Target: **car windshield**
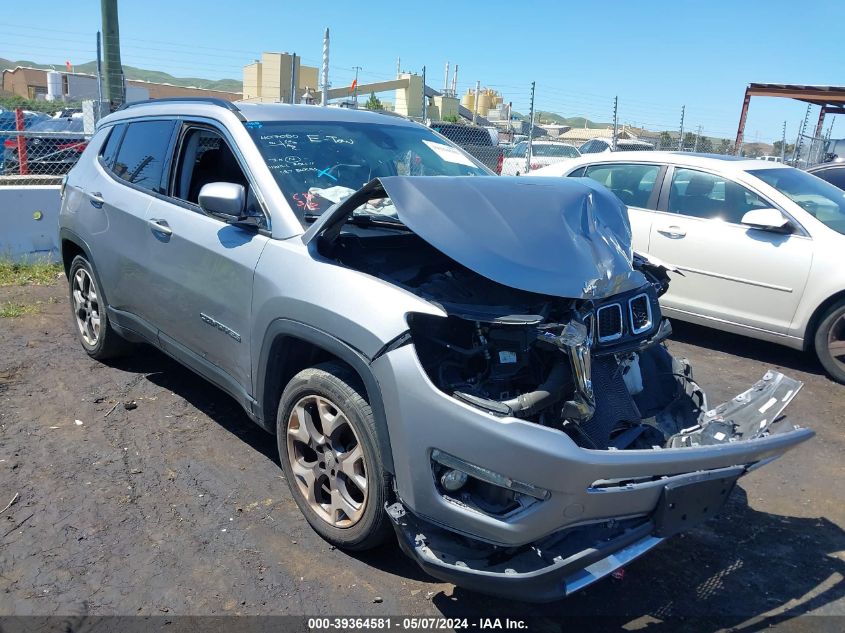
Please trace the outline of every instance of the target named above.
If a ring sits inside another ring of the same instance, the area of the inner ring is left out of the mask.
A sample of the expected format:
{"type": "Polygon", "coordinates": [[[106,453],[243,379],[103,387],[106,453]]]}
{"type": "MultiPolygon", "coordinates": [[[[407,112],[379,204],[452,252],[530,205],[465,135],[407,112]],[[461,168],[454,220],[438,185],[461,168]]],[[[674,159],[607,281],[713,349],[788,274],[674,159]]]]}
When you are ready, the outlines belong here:
{"type": "Polygon", "coordinates": [[[749,173],[762,180],[789,198],[818,220],[830,228],[845,235],[845,192],[825,181],[800,170],[792,168],[776,169],[750,170],[749,173]]]}
{"type": "Polygon", "coordinates": [[[563,157],[572,158],[579,157],[580,153],[575,147],[561,144],[535,144],[532,145],[532,155],[540,157],[563,157]]]}
{"type": "MultiPolygon", "coordinates": [[[[341,202],[374,178],[399,175],[422,176],[489,176],[490,172],[461,150],[447,143],[427,128],[419,126],[347,122],[252,121],[245,124],[287,201],[301,219],[317,216],[337,202],[341,202]]],[[[389,201],[374,201],[356,210],[356,215],[367,215],[395,221],[395,211],[389,201]]]]}
{"type": "Polygon", "coordinates": [[[83,132],[83,120],[80,118],[61,118],[57,119],[50,119],[32,125],[29,129],[35,132],[83,132]]]}

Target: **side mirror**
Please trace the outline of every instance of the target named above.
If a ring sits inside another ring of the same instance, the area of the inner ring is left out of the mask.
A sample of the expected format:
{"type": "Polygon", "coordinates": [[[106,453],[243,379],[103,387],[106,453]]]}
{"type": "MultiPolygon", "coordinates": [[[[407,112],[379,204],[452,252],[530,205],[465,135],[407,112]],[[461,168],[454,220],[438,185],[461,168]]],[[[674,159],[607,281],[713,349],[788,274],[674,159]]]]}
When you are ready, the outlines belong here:
{"type": "Polygon", "coordinates": [[[755,209],[746,213],[742,218],[741,223],[750,227],[757,229],[781,233],[788,233],[792,231],[792,227],[789,220],[779,210],[772,208],[766,208],[762,209],[755,209]]]}
{"type": "Polygon", "coordinates": [[[198,198],[199,206],[208,214],[230,223],[238,222],[244,216],[245,202],[245,188],[239,184],[224,182],[214,182],[206,184],[201,188],[198,198]]]}

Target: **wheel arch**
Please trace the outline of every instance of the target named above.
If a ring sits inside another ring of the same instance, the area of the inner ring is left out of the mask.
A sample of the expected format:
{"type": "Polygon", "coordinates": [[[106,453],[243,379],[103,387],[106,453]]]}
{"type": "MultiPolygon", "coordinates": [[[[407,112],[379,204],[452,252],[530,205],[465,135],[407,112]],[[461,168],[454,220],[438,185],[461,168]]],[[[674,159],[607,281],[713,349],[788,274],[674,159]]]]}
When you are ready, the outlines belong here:
{"type": "Polygon", "coordinates": [[[266,430],[274,434],[279,400],[283,389],[294,375],[303,369],[328,360],[337,360],[350,367],[361,380],[375,420],[376,438],[386,470],[391,474],[395,472],[385,411],[379,386],[370,368],[368,359],[358,351],[330,334],[301,322],[280,318],[271,322],[264,335],[259,356],[255,382],[259,424],[266,430]]]}
{"type": "Polygon", "coordinates": [[[60,254],[65,274],[68,278],[72,261],[76,256],[81,255],[85,257],[91,266],[96,282],[102,296],[103,302],[106,307],[109,305],[107,297],[107,291],[104,287],[98,273],[98,270],[91,252],[90,248],[84,239],[69,229],[62,227],[59,231],[60,254]]]}
{"type": "Polygon", "coordinates": [[[825,299],[814,311],[808,322],[804,335],[804,351],[813,351],[814,345],[815,333],[819,323],[829,308],[835,304],[845,299],[845,290],[842,290],[825,299]]]}

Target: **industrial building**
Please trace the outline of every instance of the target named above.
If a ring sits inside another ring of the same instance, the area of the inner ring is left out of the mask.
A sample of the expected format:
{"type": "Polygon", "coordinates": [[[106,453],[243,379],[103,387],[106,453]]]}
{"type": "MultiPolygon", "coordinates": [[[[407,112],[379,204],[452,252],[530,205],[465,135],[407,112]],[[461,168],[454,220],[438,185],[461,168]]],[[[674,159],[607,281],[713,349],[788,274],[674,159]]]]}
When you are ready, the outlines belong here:
{"type": "Polygon", "coordinates": [[[299,102],[307,88],[312,92],[318,88],[318,68],[300,64],[300,57],[284,52],[263,52],[261,59],[246,65],[243,69],[243,100],[253,102],[276,102],[291,103],[291,96],[292,74],[296,76],[296,83],[294,101],[299,102]]]}

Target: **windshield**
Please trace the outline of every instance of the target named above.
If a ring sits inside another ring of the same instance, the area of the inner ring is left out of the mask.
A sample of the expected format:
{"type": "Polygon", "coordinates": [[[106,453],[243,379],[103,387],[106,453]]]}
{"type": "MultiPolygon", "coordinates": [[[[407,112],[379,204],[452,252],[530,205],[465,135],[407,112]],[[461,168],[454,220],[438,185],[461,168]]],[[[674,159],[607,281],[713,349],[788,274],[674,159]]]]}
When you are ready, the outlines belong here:
{"type": "Polygon", "coordinates": [[[749,173],[764,181],[804,209],[808,213],[830,228],[845,235],[845,192],[825,181],[800,170],[792,168],[777,169],[750,170],[749,173]]]}
{"type": "Polygon", "coordinates": [[[538,144],[532,144],[532,155],[539,157],[562,157],[573,158],[578,157],[582,154],[575,147],[562,144],[538,144]]]}
{"type": "MultiPolygon", "coordinates": [[[[245,123],[285,198],[301,220],[319,215],[334,203],[341,202],[374,178],[399,175],[440,176],[486,176],[491,174],[473,159],[426,128],[413,126],[349,122],[298,122],[282,121],[254,122],[245,123]]],[[[392,217],[396,214],[391,204],[374,202],[357,210],[356,214],[392,217]]]]}

